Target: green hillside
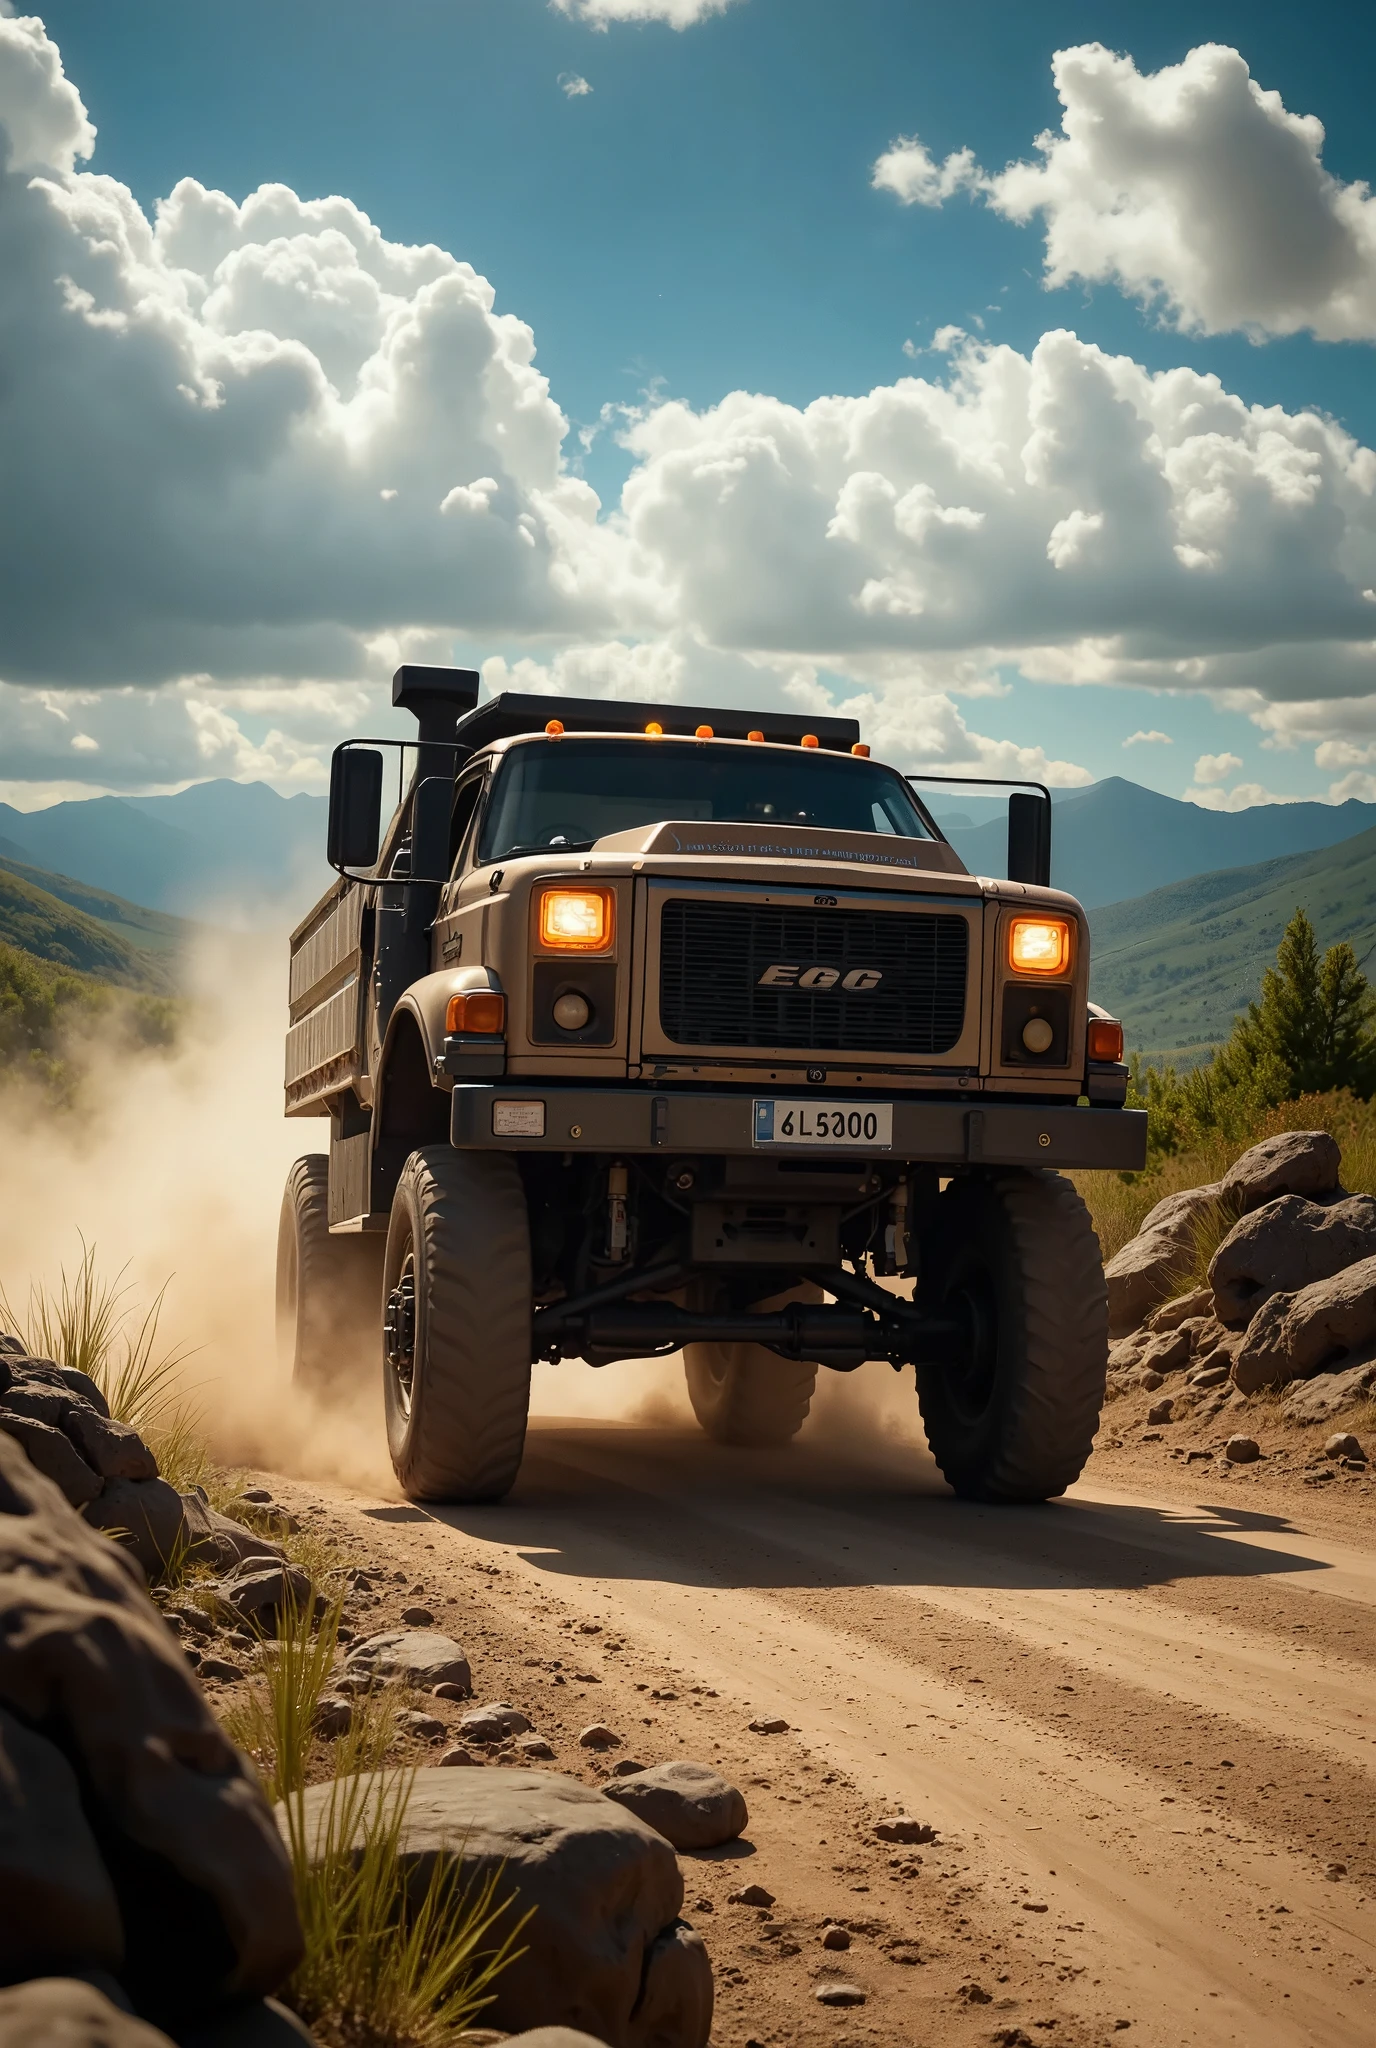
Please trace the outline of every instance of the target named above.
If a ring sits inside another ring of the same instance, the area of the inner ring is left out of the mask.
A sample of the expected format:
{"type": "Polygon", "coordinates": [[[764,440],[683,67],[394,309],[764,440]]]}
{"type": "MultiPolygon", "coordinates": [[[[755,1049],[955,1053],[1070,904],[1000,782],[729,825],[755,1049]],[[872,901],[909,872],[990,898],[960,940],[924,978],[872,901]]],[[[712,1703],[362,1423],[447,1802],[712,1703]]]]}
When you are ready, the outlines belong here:
{"type": "Polygon", "coordinates": [[[1228,1035],[1234,1017],[1257,993],[1263,969],[1271,963],[1285,925],[1298,906],[1307,910],[1323,946],[1348,939],[1362,960],[1376,948],[1376,831],[1375,827],[1319,852],[1288,855],[1251,866],[1200,875],[1091,912],[1093,997],[1125,1020],[1130,1048],[1149,1056],[1196,1057],[1228,1035]]]}
{"type": "Polygon", "coordinates": [[[143,910],[105,892],[0,859],[0,942],[53,967],[75,971],[116,986],[161,996],[175,989],[175,947],[179,943],[178,920],[143,910]]]}

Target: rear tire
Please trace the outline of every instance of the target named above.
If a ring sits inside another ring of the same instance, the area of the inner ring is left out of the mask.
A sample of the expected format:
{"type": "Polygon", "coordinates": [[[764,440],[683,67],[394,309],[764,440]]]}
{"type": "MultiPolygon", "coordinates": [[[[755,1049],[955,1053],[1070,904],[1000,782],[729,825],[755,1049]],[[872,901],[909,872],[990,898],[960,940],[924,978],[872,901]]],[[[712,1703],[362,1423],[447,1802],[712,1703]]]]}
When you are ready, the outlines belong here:
{"type": "Polygon", "coordinates": [[[959,1496],[993,1502],[1038,1502],[1059,1495],[1078,1478],[1089,1456],[1103,1403],[1108,1347],[1107,1300],[1100,1250],[1087,1209],[1071,1182],[1053,1173],[1012,1170],[986,1177],[958,1179],[942,1194],[935,1238],[923,1254],[924,1271],[932,1276],[923,1296],[932,1308],[961,1318],[969,1336],[958,1362],[917,1366],[917,1388],[929,1446],[942,1473],[959,1496]]]}
{"type": "Polygon", "coordinates": [[[328,1156],[319,1153],[298,1158],[289,1171],[280,1214],[276,1266],[276,1325],[279,1357],[295,1384],[319,1396],[359,1383],[375,1352],[371,1340],[381,1325],[381,1288],[384,1242],[380,1233],[330,1233],[328,1223],[328,1156]]]}
{"type": "Polygon", "coordinates": [[[511,1489],[521,1462],[529,1407],[532,1299],[528,1213],[516,1162],[501,1154],[462,1153],[440,1144],[412,1153],[399,1176],[386,1245],[383,1373],[389,1446],[397,1478],[410,1499],[467,1503],[495,1501],[511,1489]]]}
{"type": "MultiPolygon", "coordinates": [[[[698,1342],[684,1345],[683,1353],[687,1391],[698,1423],[715,1442],[743,1447],[776,1447],[788,1443],[799,1431],[809,1412],[818,1368],[815,1363],[786,1360],[759,1344],[698,1342]]],[[[793,1301],[820,1302],[823,1291],[814,1284],[805,1282],[756,1306],[769,1310],[793,1301]]]]}

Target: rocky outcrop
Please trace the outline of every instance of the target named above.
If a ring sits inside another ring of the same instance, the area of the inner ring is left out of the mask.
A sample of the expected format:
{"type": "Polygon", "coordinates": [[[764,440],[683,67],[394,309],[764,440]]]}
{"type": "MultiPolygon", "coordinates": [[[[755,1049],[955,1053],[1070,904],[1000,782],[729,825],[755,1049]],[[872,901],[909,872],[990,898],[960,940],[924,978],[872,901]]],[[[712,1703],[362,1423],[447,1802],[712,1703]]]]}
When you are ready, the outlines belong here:
{"type": "Polygon", "coordinates": [[[159,1476],[156,1455],[133,1428],[112,1418],[100,1388],[85,1374],[27,1354],[17,1339],[0,1335],[0,1432],[18,1444],[33,1465],[92,1526],[110,1532],[133,1553],[150,1579],[159,1577],[175,1556],[225,1569],[248,1557],[282,1559],[282,1547],[214,1510],[201,1490],[183,1496],[159,1476]]]}
{"type": "Polygon", "coordinates": [[[380,1633],[353,1644],[345,1661],[345,1677],[352,1682],[400,1681],[422,1689],[432,1689],[441,1683],[456,1686],[465,1694],[472,1692],[471,1666],[461,1645],[442,1633],[418,1628],[380,1633]]]}
{"type": "Polygon", "coordinates": [[[1297,1292],[1274,1294],[1255,1315],[1233,1362],[1233,1384],[1245,1393],[1351,1369],[1376,1351],[1376,1259],[1375,1255],[1297,1292]]]}
{"type": "Polygon", "coordinates": [[[1313,1425],[1329,1421],[1354,1405],[1376,1389],[1376,1361],[1367,1361],[1337,1372],[1321,1373],[1308,1380],[1295,1383],[1282,1404],[1281,1413],[1287,1420],[1303,1425],[1313,1425]]]}
{"type": "Polygon", "coordinates": [[[1223,1204],[1235,1214],[1245,1214],[1282,1195],[1315,1197],[1333,1193],[1339,1187],[1340,1147],[1330,1133],[1320,1130],[1280,1133],[1246,1150],[1226,1173],[1216,1189],[1223,1204]]]}
{"type": "MultiPolygon", "coordinates": [[[[579,2029],[612,2048],[705,2048],[711,2027],[713,1978],[700,1938],[682,1922],[683,1883],[675,1853],[661,1834],[593,1788],[552,1773],[522,1770],[452,1770],[435,1767],[417,1770],[400,1824],[402,1857],[412,1886],[423,1890],[437,1861],[459,1863],[465,1880],[496,1876],[516,1902],[505,1926],[534,1907],[517,1943],[526,1950],[497,1978],[483,2024],[511,2032],[555,2026],[579,2029]]],[[[304,1793],[306,1840],[319,1839],[331,1793],[324,1785],[304,1793]]],[[[397,1797],[396,1778],[374,1778],[369,1789],[379,1802],[397,1797]]]]}
{"type": "Polygon", "coordinates": [[[1215,1315],[1231,1327],[1243,1327],[1274,1293],[1294,1293],[1376,1253],[1376,1200],[1361,1194],[1324,1205],[1289,1193],[1245,1214],[1221,1244],[1208,1269],[1215,1315]]]}
{"type": "Polygon", "coordinates": [[[288,1861],[250,1766],[223,1736],[129,1554],[85,1524],[8,1434],[0,1433],[0,1836],[5,1905],[0,1921],[0,1974],[107,1972],[142,2016],[172,2026],[221,2000],[257,1996],[278,1984],[298,1959],[300,1939],[288,1861]]]}
{"type": "Polygon", "coordinates": [[[668,1840],[675,1849],[690,1852],[716,1847],[741,1835],[749,1820],[744,1794],[714,1771],[703,1765],[684,1760],[675,1760],[618,1778],[601,1788],[604,1796],[627,1808],[668,1840]]]}
{"type": "Polygon", "coordinates": [[[1164,1199],[1145,1216],[1137,1234],[1105,1265],[1111,1335],[1121,1336],[1139,1327],[1154,1307],[1176,1294],[1193,1260],[1197,1227],[1213,1208],[1219,1196],[1219,1187],[1211,1185],[1179,1192],[1164,1199]]]}

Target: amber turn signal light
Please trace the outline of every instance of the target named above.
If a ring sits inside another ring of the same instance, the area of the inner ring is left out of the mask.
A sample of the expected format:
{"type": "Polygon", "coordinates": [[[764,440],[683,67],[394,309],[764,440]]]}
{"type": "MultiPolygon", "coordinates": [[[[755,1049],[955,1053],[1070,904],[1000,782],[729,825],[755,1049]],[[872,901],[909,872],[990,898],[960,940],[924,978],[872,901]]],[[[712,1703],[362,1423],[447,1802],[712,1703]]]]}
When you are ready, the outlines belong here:
{"type": "Polygon", "coordinates": [[[709,724],[699,724],[695,730],[695,737],[701,740],[710,740],[715,736],[713,727],[709,724]]]}
{"type": "Polygon", "coordinates": [[[819,741],[817,736],[809,733],[803,735],[800,743],[802,747],[811,749],[819,747],[819,741]]]}
{"type": "Polygon", "coordinates": [[[1116,1020],[1092,1018],[1088,1026],[1088,1058],[1092,1061],[1118,1064],[1122,1062],[1124,1054],[1124,1029],[1122,1023],[1116,1020]]]}
{"type": "Polygon", "coordinates": [[[1022,917],[1013,919],[1009,929],[1008,962],[1013,972],[1043,976],[1063,975],[1069,967],[1071,952],[1071,930],[1069,921],[1062,918],[1037,919],[1022,917]]]}
{"type": "Polygon", "coordinates": [[[465,1033],[500,1034],[505,1028],[505,996],[487,989],[453,995],[448,1002],[446,1012],[446,1029],[449,1034],[465,1033]]]}
{"type": "Polygon", "coordinates": [[[752,730],[747,733],[747,739],[751,742],[762,743],[765,739],[764,731],[752,730]]]}
{"type": "Polygon", "coordinates": [[[572,887],[550,887],[541,892],[539,907],[539,942],[545,950],[591,953],[610,951],[614,938],[614,892],[608,888],[572,887]]]}

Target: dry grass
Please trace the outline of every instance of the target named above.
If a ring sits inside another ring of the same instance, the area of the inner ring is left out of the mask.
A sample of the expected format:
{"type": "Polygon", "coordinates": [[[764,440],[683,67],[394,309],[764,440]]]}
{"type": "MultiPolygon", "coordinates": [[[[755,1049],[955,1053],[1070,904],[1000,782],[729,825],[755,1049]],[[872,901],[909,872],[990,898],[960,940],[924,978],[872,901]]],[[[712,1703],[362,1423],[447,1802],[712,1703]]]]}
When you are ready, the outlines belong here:
{"type": "Polygon", "coordinates": [[[402,1848],[413,1771],[384,1765],[402,1692],[390,1687],[354,1699],[353,1725],[331,1746],[324,1804],[306,1802],[307,1786],[320,1778],[322,1742],[315,1732],[316,1707],[329,1686],[341,1609],[335,1600],[313,1627],[308,1613],[287,1611],[248,1697],[224,1713],[226,1729],[257,1761],[270,1797],[277,1801],[292,1860],[306,1953],[283,1995],[327,2048],[449,2048],[490,2001],[494,1978],[520,1951],[514,1946],[529,1914],[500,1931],[515,1902],[499,1898],[501,1872],[478,1884],[463,1884],[459,1862],[436,1866],[418,1897],[408,1886],[402,1848]]]}

